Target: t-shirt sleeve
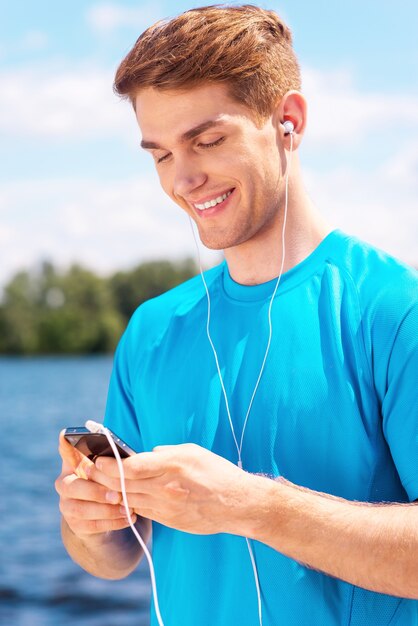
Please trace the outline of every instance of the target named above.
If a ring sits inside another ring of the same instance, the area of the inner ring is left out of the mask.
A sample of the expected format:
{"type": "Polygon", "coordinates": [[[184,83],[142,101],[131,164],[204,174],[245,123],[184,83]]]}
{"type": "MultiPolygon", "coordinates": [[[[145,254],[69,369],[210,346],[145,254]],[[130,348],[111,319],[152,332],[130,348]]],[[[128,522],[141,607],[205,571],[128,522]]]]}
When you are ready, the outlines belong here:
{"type": "Polygon", "coordinates": [[[131,355],[132,351],[131,338],[128,326],[118,345],[115,355],[113,369],[110,381],[107,400],[104,422],[105,426],[111,429],[116,435],[122,439],[133,449],[137,452],[143,452],[143,444],[137,416],[135,408],[135,402],[132,384],[132,373],[133,365],[131,355]]]}
{"type": "MultiPolygon", "coordinates": [[[[401,317],[397,310],[399,321],[396,328],[391,331],[392,341],[388,346],[389,350],[387,360],[382,358],[379,364],[376,354],[376,369],[380,371],[379,379],[384,387],[382,398],[382,406],[383,430],[399,475],[410,501],[418,499],[418,344],[418,302],[412,302],[401,317]]],[[[391,327],[391,321],[386,319],[386,325],[391,327]]]]}

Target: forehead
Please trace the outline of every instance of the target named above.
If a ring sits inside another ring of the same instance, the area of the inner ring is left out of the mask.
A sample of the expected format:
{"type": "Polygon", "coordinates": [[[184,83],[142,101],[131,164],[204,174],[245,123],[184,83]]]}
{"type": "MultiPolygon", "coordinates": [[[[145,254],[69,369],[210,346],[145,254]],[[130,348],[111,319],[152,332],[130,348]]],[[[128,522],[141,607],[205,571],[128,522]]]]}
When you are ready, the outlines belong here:
{"type": "Polygon", "coordinates": [[[206,84],[186,90],[180,90],[165,91],[152,88],[147,88],[140,91],[135,98],[136,117],[144,139],[156,141],[166,137],[180,136],[190,129],[209,120],[218,120],[222,122],[234,121],[238,123],[253,122],[254,115],[246,106],[236,101],[230,96],[227,86],[223,84],[206,84]]]}

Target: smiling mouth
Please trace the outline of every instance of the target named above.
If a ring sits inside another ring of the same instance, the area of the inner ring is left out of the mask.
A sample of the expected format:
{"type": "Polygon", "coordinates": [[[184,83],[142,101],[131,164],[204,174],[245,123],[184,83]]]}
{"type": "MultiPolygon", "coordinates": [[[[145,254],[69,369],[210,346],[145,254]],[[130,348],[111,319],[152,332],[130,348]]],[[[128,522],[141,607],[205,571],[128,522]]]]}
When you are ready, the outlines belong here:
{"type": "Polygon", "coordinates": [[[201,204],[195,203],[193,203],[194,208],[198,209],[200,211],[204,211],[212,208],[225,201],[231,194],[234,190],[235,189],[232,189],[227,192],[219,196],[212,199],[201,204]]]}

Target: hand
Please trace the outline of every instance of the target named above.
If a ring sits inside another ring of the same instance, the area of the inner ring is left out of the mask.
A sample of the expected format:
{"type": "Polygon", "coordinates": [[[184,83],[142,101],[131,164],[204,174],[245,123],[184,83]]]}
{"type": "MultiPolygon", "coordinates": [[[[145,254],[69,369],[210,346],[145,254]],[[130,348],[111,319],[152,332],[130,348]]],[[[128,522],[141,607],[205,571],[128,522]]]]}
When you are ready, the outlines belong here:
{"type": "MultiPolygon", "coordinates": [[[[89,459],[67,442],[61,432],[59,443],[59,451],[63,461],[61,473],[55,483],[55,487],[60,497],[60,511],[73,533],[80,537],[88,535],[100,534],[115,530],[126,528],[129,524],[125,514],[124,508],[121,504],[121,497],[119,492],[110,490],[104,486],[95,482],[89,478],[94,465],[89,459]]],[[[136,522],[136,515],[133,513],[133,521],[136,522]]]]}
{"type": "MultiPolygon", "coordinates": [[[[245,472],[227,460],[195,444],[183,444],[174,446],[158,446],[151,452],[141,453],[123,460],[128,501],[137,514],[171,527],[191,533],[204,534],[227,532],[238,534],[246,534],[242,523],[252,514],[248,510],[251,505],[249,496],[258,485],[253,482],[260,478],[245,472]]],[[[115,459],[101,457],[97,459],[90,475],[93,480],[112,490],[120,490],[119,471],[115,459]]]]}

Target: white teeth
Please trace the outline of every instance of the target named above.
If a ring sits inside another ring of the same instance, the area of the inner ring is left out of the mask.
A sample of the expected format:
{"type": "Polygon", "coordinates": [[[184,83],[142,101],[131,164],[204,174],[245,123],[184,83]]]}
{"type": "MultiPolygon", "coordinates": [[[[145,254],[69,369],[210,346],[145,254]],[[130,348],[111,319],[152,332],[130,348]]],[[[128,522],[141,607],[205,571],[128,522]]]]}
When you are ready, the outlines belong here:
{"type": "Polygon", "coordinates": [[[228,191],[228,192],[224,194],[202,204],[194,204],[195,208],[199,209],[200,210],[204,210],[215,206],[219,203],[224,201],[232,192],[233,191],[228,191]]]}

